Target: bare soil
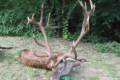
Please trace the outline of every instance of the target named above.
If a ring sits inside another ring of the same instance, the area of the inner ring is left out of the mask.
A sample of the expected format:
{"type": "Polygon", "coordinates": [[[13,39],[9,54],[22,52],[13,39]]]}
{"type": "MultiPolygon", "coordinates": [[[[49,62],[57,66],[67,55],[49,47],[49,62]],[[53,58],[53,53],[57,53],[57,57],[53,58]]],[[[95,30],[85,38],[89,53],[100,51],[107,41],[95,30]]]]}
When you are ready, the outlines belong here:
{"type": "MultiPolygon", "coordinates": [[[[30,49],[40,51],[44,51],[45,49],[36,45],[33,40],[34,39],[22,37],[0,37],[0,46],[5,46],[7,47],[12,46],[16,48],[10,50],[0,51],[0,80],[49,80],[51,75],[51,71],[49,71],[42,69],[37,69],[25,66],[24,65],[20,63],[18,58],[22,49],[30,49]]],[[[94,45],[89,43],[80,43],[78,47],[77,46],[77,51],[80,58],[84,58],[88,60],[88,62],[81,64],[81,66],[75,69],[71,74],[72,79],[75,80],[120,80],[120,57],[118,57],[111,53],[101,53],[96,51],[94,45]]],[[[67,52],[71,43],[71,42],[58,38],[54,38],[49,40],[51,46],[54,52],[55,51],[64,53],[67,52]]]]}

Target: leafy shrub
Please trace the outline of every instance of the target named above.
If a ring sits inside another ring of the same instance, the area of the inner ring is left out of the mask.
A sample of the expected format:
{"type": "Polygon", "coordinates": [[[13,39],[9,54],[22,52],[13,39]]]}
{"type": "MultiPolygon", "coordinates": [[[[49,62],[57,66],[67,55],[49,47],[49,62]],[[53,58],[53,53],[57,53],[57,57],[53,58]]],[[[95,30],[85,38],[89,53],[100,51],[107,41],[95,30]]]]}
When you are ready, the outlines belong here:
{"type": "Polygon", "coordinates": [[[89,34],[89,32],[83,41],[88,42],[95,43],[93,44],[99,43],[103,43],[109,41],[107,38],[93,34],[89,34]]]}
{"type": "MultiPolygon", "coordinates": [[[[17,35],[21,36],[25,35],[30,36],[34,31],[36,34],[37,29],[35,29],[32,27],[26,27],[28,26],[23,23],[26,23],[26,17],[33,13],[37,14],[34,16],[38,19],[40,15],[39,16],[39,12],[40,4],[44,1],[42,0],[5,0],[1,0],[0,5],[0,34],[3,35],[17,35]]],[[[96,36],[101,37],[105,37],[110,40],[115,40],[119,42],[120,42],[120,26],[119,28],[120,22],[120,11],[119,13],[120,5],[120,0],[93,0],[93,1],[96,5],[96,9],[95,13],[91,19],[90,22],[91,27],[90,30],[93,38],[90,39],[88,36],[88,40],[90,41],[95,42],[99,41],[98,42],[100,41],[96,39],[95,40],[96,36]]],[[[48,16],[48,12],[50,12],[52,13],[51,18],[52,21],[51,21],[54,25],[55,26],[63,26],[60,32],[62,32],[59,34],[63,34],[62,37],[66,39],[71,39],[75,38],[76,35],[74,34],[78,34],[80,30],[83,17],[82,12],[80,8],[80,6],[77,0],[62,0],[66,2],[65,3],[59,0],[51,0],[53,1],[48,0],[44,0],[45,2],[45,12],[44,18],[45,22],[48,16]],[[66,20],[63,19],[65,18],[66,20]]],[[[54,33],[48,31],[50,36],[51,35],[54,36],[54,33]]],[[[101,39],[100,40],[101,42],[101,39]]]]}
{"type": "Polygon", "coordinates": [[[68,25],[69,27],[68,20],[64,20],[63,25],[63,33],[62,31],[63,35],[62,35],[64,39],[69,39],[70,33],[68,30],[68,25]]]}
{"type": "Polygon", "coordinates": [[[31,36],[34,32],[35,34],[38,33],[37,29],[33,27],[29,26],[31,25],[26,25],[26,17],[30,15],[34,12],[37,14],[36,12],[38,11],[38,6],[34,6],[34,4],[40,3],[39,4],[41,3],[39,2],[36,3],[34,0],[34,2],[31,0],[28,1],[24,0],[11,0],[13,1],[9,0],[4,1],[6,2],[3,1],[1,2],[5,4],[1,4],[0,8],[2,8],[2,10],[0,12],[0,31],[1,35],[8,35],[17,36],[15,35],[20,36],[31,36]]]}

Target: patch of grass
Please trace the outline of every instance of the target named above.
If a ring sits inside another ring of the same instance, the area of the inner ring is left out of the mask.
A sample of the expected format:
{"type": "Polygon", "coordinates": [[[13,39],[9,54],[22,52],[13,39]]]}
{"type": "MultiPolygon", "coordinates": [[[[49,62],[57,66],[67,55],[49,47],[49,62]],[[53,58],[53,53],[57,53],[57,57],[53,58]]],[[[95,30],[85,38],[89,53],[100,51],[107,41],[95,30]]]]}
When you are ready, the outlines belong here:
{"type": "Polygon", "coordinates": [[[14,55],[15,57],[19,57],[20,56],[22,51],[20,50],[16,50],[16,51],[14,55]]]}
{"type": "Polygon", "coordinates": [[[94,77],[89,77],[89,79],[87,80],[99,80],[101,79],[97,76],[92,76],[94,77]]]}
{"type": "Polygon", "coordinates": [[[107,76],[113,77],[117,77],[115,76],[119,73],[118,72],[115,67],[114,67],[111,65],[107,64],[103,62],[102,64],[102,68],[107,71],[105,72],[109,75],[107,76]]]}
{"type": "Polygon", "coordinates": [[[116,77],[117,73],[117,69],[116,71],[115,69],[111,67],[107,67],[107,69],[109,76],[114,77],[116,77]]]}
{"type": "Polygon", "coordinates": [[[116,53],[119,57],[120,55],[120,43],[114,42],[110,42],[106,43],[96,43],[95,46],[97,50],[98,51],[104,53],[109,52],[116,53]]]}
{"type": "MultiPolygon", "coordinates": [[[[119,73],[118,72],[114,66],[113,68],[113,66],[108,64],[103,61],[102,62],[96,61],[95,61],[90,65],[93,67],[103,69],[103,72],[104,70],[106,74],[111,77],[117,77],[115,76],[119,73]]],[[[92,79],[91,78],[91,80],[92,80],[92,79]]]]}
{"type": "Polygon", "coordinates": [[[21,50],[14,50],[16,51],[12,50],[9,50],[4,53],[2,54],[5,54],[0,57],[5,63],[11,64],[15,64],[14,63],[16,64],[19,63],[19,57],[21,53],[21,50]],[[3,57],[3,58],[2,59],[2,57],[3,57]]]}

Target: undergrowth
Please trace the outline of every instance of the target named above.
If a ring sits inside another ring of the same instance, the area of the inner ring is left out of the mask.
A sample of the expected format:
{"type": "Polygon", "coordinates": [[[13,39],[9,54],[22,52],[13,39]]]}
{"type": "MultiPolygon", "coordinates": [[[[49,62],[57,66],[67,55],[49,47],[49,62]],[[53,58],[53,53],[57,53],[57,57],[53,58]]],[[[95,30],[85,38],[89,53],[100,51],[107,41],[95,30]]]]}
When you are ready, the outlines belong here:
{"type": "Polygon", "coordinates": [[[103,53],[105,53],[109,52],[114,53],[119,56],[120,56],[120,43],[114,42],[108,42],[104,43],[96,43],[95,46],[97,50],[98,51],[99,51],[103,53]]]}

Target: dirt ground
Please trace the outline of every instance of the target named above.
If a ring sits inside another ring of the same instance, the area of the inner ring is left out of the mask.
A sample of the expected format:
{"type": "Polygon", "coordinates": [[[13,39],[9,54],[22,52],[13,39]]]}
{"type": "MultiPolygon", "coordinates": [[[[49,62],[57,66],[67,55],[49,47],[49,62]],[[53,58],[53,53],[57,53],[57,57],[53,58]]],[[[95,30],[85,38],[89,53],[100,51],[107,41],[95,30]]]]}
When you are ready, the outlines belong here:
{"type": "MultiPolygon", "coordinates": [[[[34,39],[29,38],[19,37],[0,37],[0,46],[12,46],[17,47],[11,50],[5,51],[0,51],[0,80],[49,80],[51,75],[51,71],[49,71],[42,69],[37,69],[25,66],[19,62],[18,57],[22,49],[30,49],[40,51],[44,51],[45,49],[36,45],[33,40],[34,39]]],[[[82,64],[81,67],[76,68],[71,74],[72,80],[120,80],[120,57],[118,57],[111,53],[101,53],[96,51],[94,46],[92,44],[88,43],[82,43],[77,47],[77,51],[80,58],[84,58],[88,60],[88,62],[82,64]]],[[[51,39],[49,40],[50,44],[52,47],[53,51],[59,51],[64,53],[67,52],[71,43],[71,42],[57,38],[58,39],[51,39]]],[[[68,80],[67,78],[66,80],[68,80]]]]}

